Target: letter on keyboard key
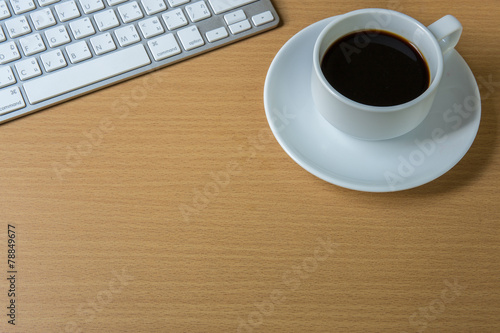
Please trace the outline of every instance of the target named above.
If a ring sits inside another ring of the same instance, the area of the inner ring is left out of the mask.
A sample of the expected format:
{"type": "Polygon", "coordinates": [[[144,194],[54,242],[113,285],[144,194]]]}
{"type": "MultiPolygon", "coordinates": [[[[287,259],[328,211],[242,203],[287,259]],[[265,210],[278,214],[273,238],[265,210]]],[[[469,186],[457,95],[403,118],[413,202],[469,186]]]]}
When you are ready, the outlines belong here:
{"type": "Polygon", "coordinates": [[[64,22],[75,18],[80,16],[80,13],[76,4],[75,1],[67,1],[69,2],[64,2],[54,7],[61,22],[64,22]]]}
{"type": "Polygon", "coordinates": [[[117,8],[124,23],[129,23],[144,17],[144,16],[137,2],[133,0],[133,2],[128,3],[117,8]]]}
{"type": "Polygon", "coordinates": [[[0,66],[0,88],[2,88],[13,84],[17,82],[11,68],[8,66],[0,66]]]}
{"type": "Polygon", "coordinates": [[[10,2],[14,10],[15,14],[21,14],[28,11],[32,10],[36,8],[33,0],[28,0],[30,1],[24,0],[14,0],[10,2]]]}
{"type": "Polygon", "coordinates": [[[0,0],[0,20],[10,17],[11,15],[6,3],[5,4],[5,0],[0,0]]]}
{"type": "Polygon", "coordinates": [[[45,35],[50,47],[52,47],[53,48],[70,42],[71,40],[65,26],[56,26],[56,27],[49,29],[45,31],[45,35]]]}
{"type": "MultiPolygon", "coordinates": [[[[67,66],[67,63],[62,52],[59,50],[55,50],[48,52],[41,55],[40,57],[46,71],[49,72],[59,69],[63,67],[67,66]]],[[[69,52],[68,51],[68,55],[71,56],[69,52]]],[[[71,44],[74,45],[76,44],[71,44]]]]}
{"type": "Polygon", "coordinates": [[[97,36],[90,39],[90,41],[93,47],[94,51],[98,56],[116,49],[116,45],[113,40],[110,33],[106,33],[97,36]]]}
{"type": "Polygon", "coordinates": [[[21,56],[15,42],[7,42],[9,43],[4,43],[0,44],[0,64],[5,64],[14,60],[18,60],[21,56]]]}
{"type": "Polygon", "coordinates": [[[23,35],[27,34],[31,32],[31,29],[29,24],[28,21],[25,16],[16,16],[6,21],[5,22],[5,27],[11,38],[16,38],[23,35]]]}
{"type": "Polygon", "coordinates": [[[81,39],[89,36],[95,34],[95,30],[92,24],[90,19],[87,17],[74,21],[70,23],[70,27],[73,33],[73,36],[77,39],[81,39]]]}
{"type": "Polygon", "coordinates": [[[96,23],[99,30],[103,31],[119,26],[119,22],[114,11],[112,10],[108,10],[106,11],[101,11],[94,15],[94,19],[96,23]]]}
{"type": "Polygon", "coordinates": [[[151,61],[143,45],[139,44],[134,46],[91,60],[75,66],[60,70],[42,77],[28,81],[24,84],[24,88],[30,103],[35,104],[43,101],[101,81],[130,71],[144,66],[150,64],[151,61]]]}
{"type": "Polygon", "coordinates": [[[92,53],[91,53],[87,44],[86,41],[81,41],[76,43],[68,45],[66,48],[66,52],[68,56],[70,61],[74,64],[88,59],[92,57],[92,53]]]}
{"type": "Polygon", "coordinates": [[[56,21],[51,11],[51,10],[46,8],[32,13],[30,15],[31,19],[36,30],[41,30],[56,24],[56,21]]]}
{"type": "Polygon", "coordinates": [[[215,13],[215,14],[219,14],[242,6],[253,2],[258,0],[208,0],[213,9],[215,13]]]}
{"type": "Polygon", "coordinates": [[[18,75],[21,80],[27,80],[34,77],[41,75],[42,73],[38,64],[37,60],[33,57],[34,58],[28,58],[24,60],[17,62],[15,65],[18,75]]]}
{"type": "Polygon", "coordinates": [[[11,88],[0,90],[0,115],[20,109],[26,106],[26,105],[20,92],[19,88],[15,87],[11,88]]]}
{"type": "Polygon", "coordinates": [[[102,0],[80,0],[80,3],[83,10],[85,14],[87,14],[92,13],[105,8],[104,3],[103,4],[102,0]]]}
{"type": "Polygon", "coordinates": [[[152,15],[158,13],[167,9],[167,8],[164,1],[162,0],[143,0],[141,1],[143,5],[143,6],[146,11],[147,15],[152,15]]]}
{"type": "Polygon", "coordinates": [[[134,25],[129,25],[122,28],[120,28],[114,31],[115,32],[115,36],[119,43],[121,47],[123,47],[128,46],[140,41],[140,38],[138,33],[134,25]]]}
{"type": "Polygon", "coordinates": [[[46,49],[45,45],[41,36],[37,33],[38,34],[32,34],[27,36],[27,37],[20,39],[21,48],[23,49],[25,55],[28,56],[38,53],[42,51],[45,51],[46,49]]]}

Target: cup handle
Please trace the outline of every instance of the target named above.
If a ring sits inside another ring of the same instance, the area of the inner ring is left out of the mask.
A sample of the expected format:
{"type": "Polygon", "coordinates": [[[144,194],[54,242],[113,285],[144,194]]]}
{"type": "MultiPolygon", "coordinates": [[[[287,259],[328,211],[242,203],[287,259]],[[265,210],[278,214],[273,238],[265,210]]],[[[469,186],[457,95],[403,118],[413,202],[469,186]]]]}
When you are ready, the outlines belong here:
{"type": "Polygon", "coordinates": [[[447,15],[430,25],[428,28],[433,34],[437,40],[441,48],[443,54],[445,54],[454,48],[457,44],[461,36],[463,29],[461,24],[453,15],[447,15]]]}

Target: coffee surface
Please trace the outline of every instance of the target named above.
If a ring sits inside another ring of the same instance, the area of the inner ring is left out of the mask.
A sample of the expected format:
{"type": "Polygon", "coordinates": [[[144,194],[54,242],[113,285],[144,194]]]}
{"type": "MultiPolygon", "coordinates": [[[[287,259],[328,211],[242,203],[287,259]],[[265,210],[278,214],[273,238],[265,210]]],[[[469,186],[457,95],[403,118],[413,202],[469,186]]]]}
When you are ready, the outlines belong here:
{"type": "Polygon", "coordinates": [[[360,103],[373,106],[393,106],[408,102],[418,97],[429,87],[430,75],[428,66],[424,58],[415,46],[403,38],[389,32],[374,30],[364,30],[344,36],[331,45],[324,57],[321,64],[322,71],[329,84],[346,97],[360,103]]]}

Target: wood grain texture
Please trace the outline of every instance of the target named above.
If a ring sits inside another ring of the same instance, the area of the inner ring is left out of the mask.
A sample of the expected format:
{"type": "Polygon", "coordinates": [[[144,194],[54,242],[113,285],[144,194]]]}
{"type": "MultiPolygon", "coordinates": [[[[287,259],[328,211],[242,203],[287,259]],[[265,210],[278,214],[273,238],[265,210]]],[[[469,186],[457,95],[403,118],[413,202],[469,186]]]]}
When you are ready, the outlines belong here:
{"type": "Polygon", "coordinates": [[[436,332],[491,333],[500,331],[500,210],[498,206],[500,179],[499,130],[500,78],[499,10],[498,1],[321,1],[273,0],[284,23],[275,30],[32,115],[0,126],[0,185],[1,219],[0,246],[4,257],[0,266],[0,332],[346,332],[436,332]],[[428,25],[448,13],[458,17],[465,29],[458,48],[481,84],[482,121],[476,141],[462,161],[444,176],[422,187],[398,193],[374,194],[346,190],[319,180],[294,163],[273,138],[265,116],[262,99],[264,80],[270,63],[283,44],[302,29],[319,20],[356,9],[369,7],[396,8],[428,25]],[[7,325],[7,224],[17,226],[17,326],[7,325]],[[205,191],[210,194],[208,200],[198,194],[205,191]],[[181,210],[188,209],[189,219],[181,210]]]}

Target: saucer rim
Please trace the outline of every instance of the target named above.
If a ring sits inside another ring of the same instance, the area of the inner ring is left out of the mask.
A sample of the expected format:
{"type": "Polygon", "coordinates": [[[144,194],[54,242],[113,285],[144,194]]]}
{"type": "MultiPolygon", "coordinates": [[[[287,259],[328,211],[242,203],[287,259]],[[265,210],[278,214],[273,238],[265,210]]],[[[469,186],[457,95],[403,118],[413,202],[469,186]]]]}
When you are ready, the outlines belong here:
{"type": "MultiPolygon", "coordinates": [[[[280,134],[278,129],[272,120],[272,116],[270,113],[272,106],[269,101],[270,88],[270,82],[273,77],[277,64],[288,48],[298,39],[314,28],[319,28],[321,25],[326,26],[334,20],[343,15],[339,15],[324,19],[308,26],[301,30],[289,39],[280,49],[274,58],[269,68],[266,78],[264,88],[264,104],[266,117],[273,134],[280,145],[291,158],[304,169],[315,176],[329,183],[345,188],[358,191],[375,193],[404,191],[424,185],[440,177],[448,172],[460,162],[470,149],[477,135],[481,119],[481,100],[479,100],[477,120],[476,126],[472,129],[474,133],[471,137],[469,143],[463,145],[464,148],[461,154],[457,154],[453,160],[447,166],[434,173],[429,173],[431,177],[418,177],[411,181],[405,182],[404,186],[393,189],[389,185],[371,184],[367,181],[337,174],[336,177],[332,176],[332,170],[319,165],[314,166],[315,162],[309,158],[300,156],[300,152],[296,151],[287,143],[286,136],[280,134]]],[[[472,71],[461,55],[456,50],[452,50],[449,56],[453,53],[461,59],[465,67],[470,73],[474,81],[474,85],[480,98],[478,86],[472,71]]],[[[356,140],[347,134],[341,133],[351,139],[356,140]]],[[[445,58],[444,63],[447,62],[445,58]]]]}

